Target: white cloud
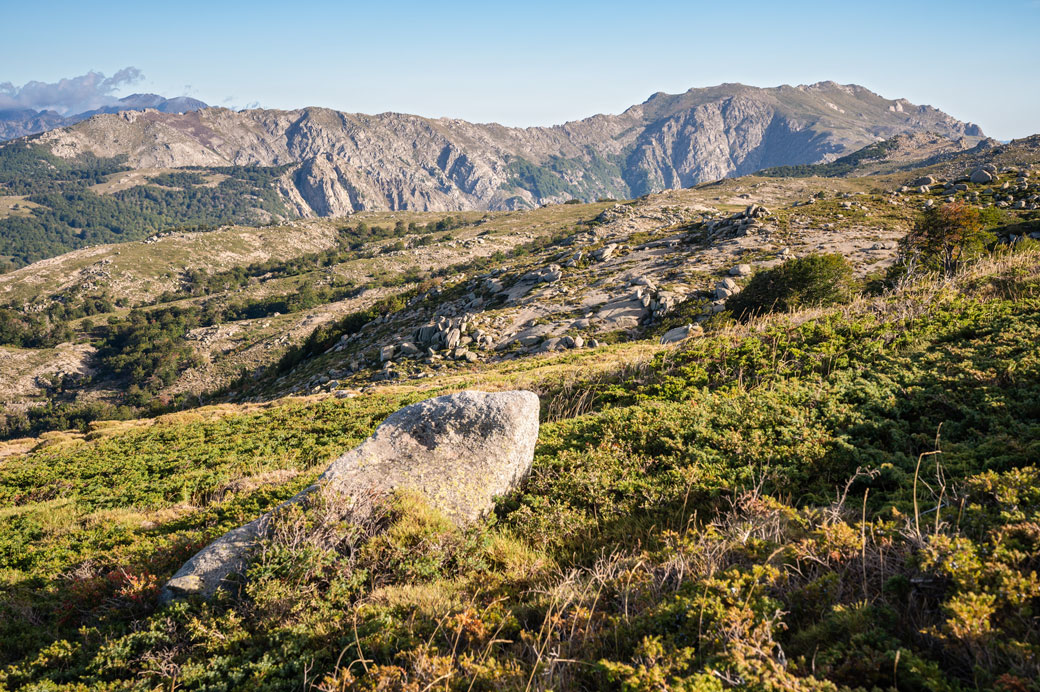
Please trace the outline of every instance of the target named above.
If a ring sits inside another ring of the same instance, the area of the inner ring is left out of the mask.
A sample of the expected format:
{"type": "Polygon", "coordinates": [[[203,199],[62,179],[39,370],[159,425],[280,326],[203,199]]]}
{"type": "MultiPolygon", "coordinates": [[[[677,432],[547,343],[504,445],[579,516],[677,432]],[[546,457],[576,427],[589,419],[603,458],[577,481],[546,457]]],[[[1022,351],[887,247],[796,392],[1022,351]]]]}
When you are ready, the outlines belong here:
{"type": "Polygon", "coordinates": [[[72,114],[92,110],[115,103],[118,99],[114,93],[121,87],[138,82],[144,77],[138,68],[130,66],[120,70],[108,78],[102,72],[91,71],[77,77],[65,78],[53,83],[31,81],[18,87],[9,82],[0,83],[0,109],[27,108],[37,110],[54,110],[64,114],[72,114]]]}

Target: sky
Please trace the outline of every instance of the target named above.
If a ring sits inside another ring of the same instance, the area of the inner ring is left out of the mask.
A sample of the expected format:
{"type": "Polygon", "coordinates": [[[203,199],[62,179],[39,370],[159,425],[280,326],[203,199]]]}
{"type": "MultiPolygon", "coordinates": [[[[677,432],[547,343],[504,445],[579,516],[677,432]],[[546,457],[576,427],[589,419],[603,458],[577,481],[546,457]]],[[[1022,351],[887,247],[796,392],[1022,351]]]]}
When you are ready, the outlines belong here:
{"type": "Polygon", "coordinates": [[[185,0],[170,3],[47,1],[9,4],[0,11],[5,29],[0,48],[0,108],[51,101],[56,110],[70,110],[135,92],[193,96],[215,106],[289,108],[314,105],[367,114],[392,111],[520,126],[557,124],[599,113],[617,113],[659,91],[673,93],[730,81],[765,87],[830,80],[863,85],[884,96],[935,106],[962,120],[978,123],[988,135],[1004,140],[1040,132],[1040,0],[912,2],[758,2],[735,0],[710,2],[654,0],[498,3],[437,1],[365,2],[232,2],[185,0]]]}

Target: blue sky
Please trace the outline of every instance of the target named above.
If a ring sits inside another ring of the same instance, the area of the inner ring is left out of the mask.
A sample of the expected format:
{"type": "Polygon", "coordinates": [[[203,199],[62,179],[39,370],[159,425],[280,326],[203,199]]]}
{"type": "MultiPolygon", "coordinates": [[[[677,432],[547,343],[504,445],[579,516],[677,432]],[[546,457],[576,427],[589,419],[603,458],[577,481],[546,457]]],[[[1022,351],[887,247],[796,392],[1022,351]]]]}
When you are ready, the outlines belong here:
{"type": "Polygon", "coordinates": [[[94,70],[110,76],[131,65],[145,75],[138,83],[119,85],[118,94],[149,90],[168,96],[187,94],[216,105],[286,108],[315,105],[368,113],[395,111],[517,125],[555,124],[601,112],[618,112],[658,91],[674,92],[726,82],[770,86],[831,80],[861,84],[885,96],[934,105],[963,120],[978,122],[989,135],[1004,139],[1040,132],[1040,0],[840,3],[836,2],[698,2],[638,1],[493,3],[489,2],[218,2],[11,2],[1,11],[6,31],[0,46],[0,83],[52,82],[94,70]]]}

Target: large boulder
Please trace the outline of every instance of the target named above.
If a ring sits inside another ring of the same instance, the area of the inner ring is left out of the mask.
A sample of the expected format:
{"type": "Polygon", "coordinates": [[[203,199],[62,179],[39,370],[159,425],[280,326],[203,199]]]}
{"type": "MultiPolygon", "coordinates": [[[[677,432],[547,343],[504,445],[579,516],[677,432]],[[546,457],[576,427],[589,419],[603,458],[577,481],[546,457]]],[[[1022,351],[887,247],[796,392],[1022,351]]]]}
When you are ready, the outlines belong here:
{"type": "Polygon", "coordinates": [[[993,174],[983,168],[979,168],[972,173],[970,177],[970,182],[977,184],[984,184],[992,182],[994,178],[993,174]]]}
{"type": "MultiPolygon", "coordinates": [[[[349,507],[355,519],[373,510],[377,502],[397,489],[420,493],[430,504],[460,525],[476,520],[492,509],[493,497],[510,492],[530,471],[539,424],[539,398],[530,391],[485,392],[465,391],[412,404],[390,415],[368,440],[335,460],[315,483],[279,507],[303,501],[320,488],[349,507]]],[[[273,513],[268,513],[248,524],[226,533],[191,558],[164,587],[159,600],[164,602],[191,595],[212,596],[228,576],[244,569],[257,542],[264,537],[273,513]]]]}

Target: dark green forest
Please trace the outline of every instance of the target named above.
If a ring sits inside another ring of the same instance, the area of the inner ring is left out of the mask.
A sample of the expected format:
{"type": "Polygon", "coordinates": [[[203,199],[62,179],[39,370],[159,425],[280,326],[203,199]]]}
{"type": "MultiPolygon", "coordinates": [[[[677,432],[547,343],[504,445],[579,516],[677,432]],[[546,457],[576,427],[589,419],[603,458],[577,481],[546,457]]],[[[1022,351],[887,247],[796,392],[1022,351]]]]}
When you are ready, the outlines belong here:
{"type": "Polygon", "coordinates": [[[0,256],[6,255],[18,266],[87,246],[144,239],[157,232],[177,228],[197,230],[224,224],[262,221],[266,215],[284,216],[288,213],[275,189],[275,182],[285,169],[280,167],[236,166],[178,171],[155,176],[149,180],[156,185],[141,185],[104,195],[93,192],[91,186],[105,181],[109,175],[129,170],[124,157],[104,159],[87,154],[73,159],[62,159],[29,142],[15,142],[0,148],[0,196],[23,196],[34,205],[29,215],[0,218],[0,256]],[[215,186],[205,186],[207,173],[220,173],[229,176],[215,186]]]}

